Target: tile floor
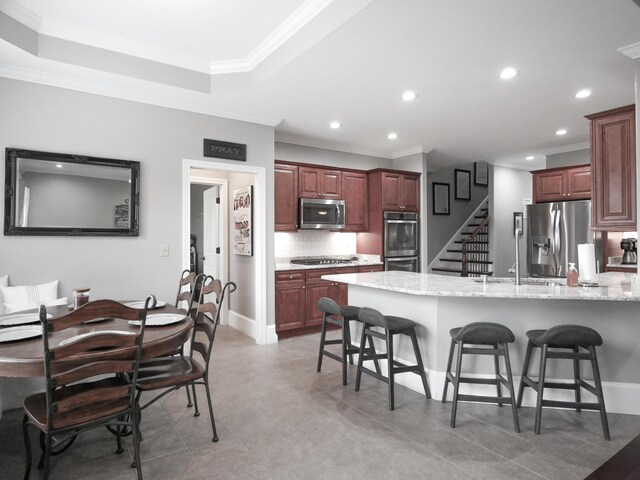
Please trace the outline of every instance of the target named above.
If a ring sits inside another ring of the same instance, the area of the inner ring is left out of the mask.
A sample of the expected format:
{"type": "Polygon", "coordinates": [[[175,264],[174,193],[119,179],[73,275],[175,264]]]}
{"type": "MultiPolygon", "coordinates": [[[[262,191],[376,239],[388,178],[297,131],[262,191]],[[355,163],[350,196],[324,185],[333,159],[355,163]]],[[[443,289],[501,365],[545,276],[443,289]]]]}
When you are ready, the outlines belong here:
{"type": "MultiPolygon", "coordinates": [[[[194,418],[192,409],[187,409],[184,391],[174,392],[144,413],[142,427],[144,439],[142,446],[143,472],[147,480],[369,479],[414,479],[568,480],[584,478],[640,432],[640,417],[609,414],[612,442],[603,441],[597,414],[545,409],[542,435],[533,434],[533,410],[525,408],[520,413],[522,434],[514,434],[509,407],[461,403],[456,429],[449,429],[450,404],[424,400],[424,396],[398,386],[395,412],[387,411],[386,385],[366,376],[360,393],[353,392],[354,371],[350,369],[349,386],[341,386],[340,364],[326,357],[321,375],[315,372],[318,335],[289,339],[270,346],[257,346],[251,339],[228,327],[221,327],[214,348],[213,397],[220,442],[212,444],[204,392],[199,393],[202,415],[194,418]]],[[[52,459],[51,480],[135,479],[135,471],[130,468],[131,444],[123,455],[115,455],[115,439],[102,428],[83,435],[66,454],[52,459]]],[[[21,479],[24,471],[20,411],[5,412],[0,420],[0,478],[5,480],[21,479]]],[[[36,470],[31,479],[42,478],[36,470]]]]}

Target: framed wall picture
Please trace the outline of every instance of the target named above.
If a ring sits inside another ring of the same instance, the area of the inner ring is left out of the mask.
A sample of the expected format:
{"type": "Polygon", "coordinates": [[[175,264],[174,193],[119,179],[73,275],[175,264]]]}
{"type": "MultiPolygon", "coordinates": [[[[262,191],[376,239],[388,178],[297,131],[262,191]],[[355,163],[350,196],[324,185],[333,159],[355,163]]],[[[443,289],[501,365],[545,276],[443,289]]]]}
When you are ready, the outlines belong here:
{"type": "Polygon", "coordinates": [[[474,185],[487,186],[488,184],[488,162],[474,162],[474,185]]]}
{"type": "Polygon", "coordinates": [[[448,183],[444,183],[432,182],[432,193],[433,215],[450,215],[449,192],[449,187],[450,187],[448,183]]]}
{"type": "Polygon", "coordinates": [[[471,200],[471,194],[470,190],[471,186],[471,172],[467,170],[455,169],[455,200],[471,200]]]}
{"type": "Polygon", "coordinates": [[[252,186],[248,186],[239,189],[233,190],[233,253],[239,255],[252,256],[252,207],[253,201],[252,186]]]}

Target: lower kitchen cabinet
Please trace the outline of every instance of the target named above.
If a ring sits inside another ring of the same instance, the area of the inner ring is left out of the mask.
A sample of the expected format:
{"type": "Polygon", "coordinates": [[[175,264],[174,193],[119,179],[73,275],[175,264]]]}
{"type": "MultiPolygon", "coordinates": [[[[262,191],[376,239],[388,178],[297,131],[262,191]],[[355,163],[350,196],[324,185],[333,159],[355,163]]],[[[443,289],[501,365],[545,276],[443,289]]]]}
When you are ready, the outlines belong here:
{"type": "Polygon", "coordinates": [[[306,295],[305,272],[276,272],[275,287],[275,300],[276,328],[277,332],[302,328],[305,326],[305,311],[306,295]]]}

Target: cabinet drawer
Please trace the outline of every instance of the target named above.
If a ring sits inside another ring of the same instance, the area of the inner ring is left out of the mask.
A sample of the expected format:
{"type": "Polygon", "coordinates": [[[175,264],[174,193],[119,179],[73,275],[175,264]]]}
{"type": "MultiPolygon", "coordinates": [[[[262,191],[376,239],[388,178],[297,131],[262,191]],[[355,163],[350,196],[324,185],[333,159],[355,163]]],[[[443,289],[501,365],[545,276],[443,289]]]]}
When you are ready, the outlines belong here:
{"type": "Polygon", "coordinates": [[[316,284],[331,283],[320,278],[325,275],[329,275],[334,273],[334,269],[316,269],[307,271],[307,284],[316,284]]]}
{"type": "Polygon", "coordinates": [[[280,284],[284,283],[291,284],[299,284],[304,285],[305,281],[305,271],[284,271],[282,272],[276,272],[275,276],[275,280],[276,284],[280,284]]]}
{"type": "Polygon", "coordinates": [[[334,269],[333,273],[336,274],[343,274],[358,273],[358,267],[339,267],[334,269]]]}
{"type": "Polygon", "coordinates": [[[373,265],[369,266],[363,266],[359,267],[358,271],[361,273],[376,272],[380,272],[384,271],[384,269],[383,265],[373,265]]]}

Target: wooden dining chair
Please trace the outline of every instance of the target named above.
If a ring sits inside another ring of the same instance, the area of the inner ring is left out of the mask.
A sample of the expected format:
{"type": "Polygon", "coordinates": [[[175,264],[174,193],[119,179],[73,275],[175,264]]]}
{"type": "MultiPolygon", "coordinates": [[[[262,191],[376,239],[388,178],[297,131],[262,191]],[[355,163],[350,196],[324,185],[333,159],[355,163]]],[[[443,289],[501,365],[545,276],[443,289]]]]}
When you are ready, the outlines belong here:
{"type": "Polygon", "coordinates": [[[141,365],[138,377],[138,403],[143,392],[159,390],[163,391],[140,407],[141,411],[145,409],[169,393],[182,387],[192,388],[195,409],[194,416],[199,416],[198,406],[195,385],[204,385],[207,397],[213,436],[212,441],[217,443],[218,439],[215,424],[209,382],[210,359],[216,331],[226,292],[231,293],[237,289],[235,282],[229,282],[222,286],[221,281],[202,274],[202,285],[199,291],[199,298],[191,341],[191,349],[188,355],[164,357],[148,360],[141,365]],[[203,300],[207,294],[215,294],[215,303],[203,300]],[[193,357],[195,351],[200,357],[200,361],[193,357]]]}
{"type": "Polygon", "coordinates": [[[31,443],[29,437],[29,426],[34,426],[40,431],[44,451],[42,465],[45,480],[49,478],[50,456],[62,453],[75,439],[78,434],[90,429],[103,426],[115,427],[118,452],[123,452],[120,433],[125,427],[133,433],[134,460],[137,470],[137,479],[142,480],[139,453],[139,432],[135,388],[140,360],[148,305],[152,301],[148,299],[144,309],[131,308],[112,300],[100,300],[89,303],[61,317],[48,319],[45,305],[40,307],[40,317],[43,331],[42,335],[44,346],[46,391],[30,396],[24,402],[23,433],[26,451],[26,463],[25,480],[29,480],[32,460],[31,443]],[[95,330],[70,337],[61,342],[54,334],[67,330],[75,330],[85,322],[106,317],[139,322],[139,327],[132,329],[126,323],[122,330],[95,330]]]}

